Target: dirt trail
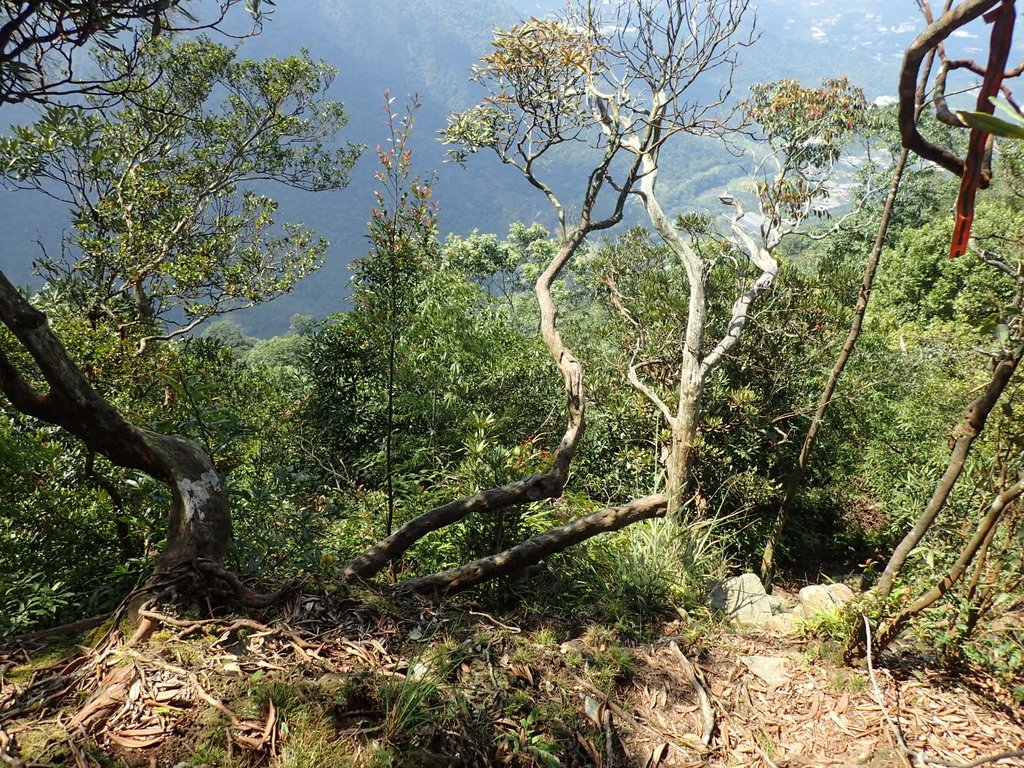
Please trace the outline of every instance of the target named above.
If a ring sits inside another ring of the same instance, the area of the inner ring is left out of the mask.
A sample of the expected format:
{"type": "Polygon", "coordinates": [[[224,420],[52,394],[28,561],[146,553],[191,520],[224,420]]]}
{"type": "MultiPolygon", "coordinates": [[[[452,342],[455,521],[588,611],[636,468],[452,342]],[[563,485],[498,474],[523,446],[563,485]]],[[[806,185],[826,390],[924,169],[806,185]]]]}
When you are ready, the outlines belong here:
{"type": "MultiPolygon", "coordinates": [[[[113,631],[87,645],[69,645],[61,652],[0,646],[0,766],[270,766],[442,766],[598,766],[602,768],[771,768],[935,765],[964,766],[1000,752],[1024,750],[1024,720],[1008,694],[974,669],[958,676],[905,660],[882,659],[875,671],[876,688],[865,671],[837,666],[826,643],[776,634],[739,634],[677,621],[661,626],[662,639],[644,643],[624,641],[607,625],[572,627],[542,619],[492,615],[472,606],[382,608],[305,596],[263,621],[226,618],[199,621],[155,614],[163,629],[146,643],[133,645],[113,631]]],[[[995,764],[1024,768],[1024,758],[1016,757],[995,764]]]]}
{"type": "MultiPolygon", "coordinates": [[[[941,671],[921,668],[883,666],[875,669],[877,693],[866,671],[845,669],[817,656],[819,645],[765,634],[724,636],[702,665],[716,713],[716,731],[711,753],[704,756],[672,749],[660,765],[665,767],[702,765],[757,768],[924,765],[922,758],[935,765],[964,764],[1002,752],[1024,750],[1024,723],[1020,711],[993,701],[1008,695],[997,688],[975,689],[941,671]],[[908,749],[921,754],[915,763],[907,758],[895,734],[899,729],[908,749]],[[885,713],[878,703],[878,692],[884,697],[885,713]]],[[[629,693],[632,708],[682,742],[697,729],[697,702],[671,651],[655,645],[643,652],[644,664],[629,693]]],[[[649,734],[631,733],[636,752],[655,753],[659,745],[649,734]]],[[[1000,766],[1024,766],[1024,757],[999,761],[1000,766]]]]}

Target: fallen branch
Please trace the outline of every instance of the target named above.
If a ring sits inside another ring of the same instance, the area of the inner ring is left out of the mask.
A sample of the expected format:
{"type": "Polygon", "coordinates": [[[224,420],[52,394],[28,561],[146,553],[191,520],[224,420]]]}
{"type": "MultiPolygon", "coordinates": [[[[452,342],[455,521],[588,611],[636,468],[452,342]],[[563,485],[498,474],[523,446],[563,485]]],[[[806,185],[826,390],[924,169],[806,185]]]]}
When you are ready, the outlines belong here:
{"type": "Polygon", "coordinates": [[[512,573],[539,562],[546,557],[602,533],[618,530],[638,521],[663,515],[669,499],[664,494],[655,494],[634,501],[622,506],[607,508],[587,515],[562,526],[548,530],[498,554],[483,558],[459,567],[427,576],[407,580],[396,587],[396,591],[402,593],[453,593],[491,579],[512,573]]]}
{"type": "Polygon", "coordinates": [[[421,514],[347,564],[341,571],[341,580],[370,579],[402,555],[411,547],[430,533],[458,522],[471,514],[497,511],[511,506],[560,496],[563,485],[552,473],[527,478],[450,502],[421,514]]]}
{"type": "Polygon", "coordinates": [[[699,702],[701,713],[701,723],[702,733],[701,740],[705,747],[710,747],[716,725],[714,712],[710,698],[704,685],[700,678],[700,674],[693,664],[682,652],[674,640],[669,643],[670,649],[680,662],[682,669],[695,693],[699,702]]]}
{"type": "Polygon", "coordinates": [[[1024,757],[1024,750],[1005,751],[980,758],[966,763],[949,761],[939,758],[929,756],[925,750],[914,750],[907,743],[904,735],[897,721],[890,715],[874,671],[871,627],[867,616],[860,614],[864,625],[867,669],[874,699],[880,710],[902,753],[910,759],[913,765],[922,766],[938,766],[942,768],[979,768],[984,765],[1010,759],[1024,757]]]}

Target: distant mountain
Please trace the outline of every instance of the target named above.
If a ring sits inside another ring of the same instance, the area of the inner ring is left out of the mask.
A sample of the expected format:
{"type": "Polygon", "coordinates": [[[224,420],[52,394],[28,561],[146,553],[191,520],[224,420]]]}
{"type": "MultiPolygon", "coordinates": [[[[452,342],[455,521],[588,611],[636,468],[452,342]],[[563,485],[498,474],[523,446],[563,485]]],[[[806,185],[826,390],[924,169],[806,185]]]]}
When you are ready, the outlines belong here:
{"type": "MultiPolygon", "coordinates": [[[[516,219],[552,223],[542,197],[511,170],[483,152],[463,169],[444,163],[444,148],[434,140],[448,112],[474,104],[482,94],[469,79],[471,65],[488,50],[492,30],[527,15],[541,16],[558,3],[529,0],[314,0],[300,3],[279,3],[263,34],[240,44],[243,56],[289,55],[302,47],[341,70],[330,95],[344,101],[351,118],[343,138],[371,147],[353,170],[351,186],[335,193],[306,194],[277,189],[282,220],[310,223],[333,243],[324,270],[300,284],[293,293],[266,306],[235,315],[251,332],[266,336],[286,330],[288,318],[297,311],[319,316],[345,307],[348,279],[347,263],[367,251],[366,231],[376,170],[372,147],[384,140],[384,90],[403,101],[417,93],[422,106],[417,113],[414,146],[417,165],[425,175],[437,173],[435,188],[443,230],[465,233],[474,228],[501,233],[516,219]]],[[[743,54],[737,86],[789,76],[815,82],[823,76],[847,73],[872,96],[894,93],[898,64],[904,46],[920,26],[913,3],[888,0],[819,0],[796,4],[784,0],[761,0],[758,4],[760,40],[743,54]]],[[[37,238],[50,249],[57,248],[66,217],[61,209],[31,193],[0,192],[0,215],[6,235],[0,250],[0,267],[19,283],[29,280],[28,264],[38,252],[37,238]]],[[[742,172],[737,162],[715,144],[691,142],[678,144],[670,156],[672,171],[662,177],[669,204],[686,210],[742,172]]],[[[6,111],[3,122],[26,121],[26,113],[6,111]]]]}

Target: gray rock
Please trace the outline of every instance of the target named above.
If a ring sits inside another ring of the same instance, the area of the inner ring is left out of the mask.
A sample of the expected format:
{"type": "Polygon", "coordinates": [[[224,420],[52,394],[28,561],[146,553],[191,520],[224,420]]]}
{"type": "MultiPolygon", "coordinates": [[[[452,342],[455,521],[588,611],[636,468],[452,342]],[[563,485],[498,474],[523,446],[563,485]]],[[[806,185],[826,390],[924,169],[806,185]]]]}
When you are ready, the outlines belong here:
{"type": "Polygon", "coordinates": [[[843,606],[855,597],[853,590],[845,584],[837,583],[825,585],[810,585],[801,589],[799,594],[800,602],[800,612],[807,617],[843,606]]]}
{"type": "Polygon", "coordinates": [[[788,673],[789,661],[785,658],[769,656],[741,656],[738,660],[754,674],[773,688],[783,685],[791,679],[788,673]]]}
{"type": "Polygon", "coordinates": [[[741,626],[761,626],[773,616],[773,601],[767,594],[762,583],[756,574],[746,573],[739,576],[729,578],[715,585],[711,594],[711,604],[713,608],[723,613],[725,617],[734,621],[741,626]]]}

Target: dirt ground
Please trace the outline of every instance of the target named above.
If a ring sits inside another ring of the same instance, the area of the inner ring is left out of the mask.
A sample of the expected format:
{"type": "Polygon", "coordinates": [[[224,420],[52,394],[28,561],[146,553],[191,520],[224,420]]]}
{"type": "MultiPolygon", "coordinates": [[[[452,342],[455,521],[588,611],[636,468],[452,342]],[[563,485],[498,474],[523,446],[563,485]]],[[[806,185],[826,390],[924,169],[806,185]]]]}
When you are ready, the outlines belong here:
{"type": "MultiPolygon", "coordinates": [[[[0,645],[0,766],[281,766],[597,766],[607,768],[880,766],[975,766],[1002,753],[1024,750],[1024,721],[1008,692],[976,670],[945,671],[908,656],[879,659],[873,673],[839,666],[828,642],[789,635],[695,629],[684,620],[665,622],[659,637],[643,642],[623,640],[607,627],[543,626],[534,619],[492,615],[471,605],[400,612],[356,603],[336,604],[308,595],[260,621],[249,618],[185,618],[153,613],[161,629],[146,642],[132,642],[112,627],[57,649],[39,644],[0,645]]],[[[1018,755],[989,764],[1024,767],[1018,755]]]]}

